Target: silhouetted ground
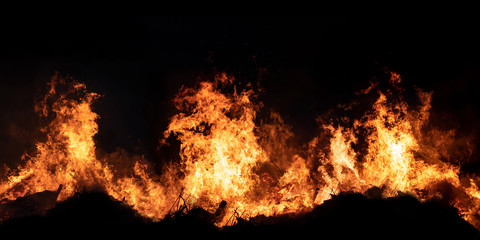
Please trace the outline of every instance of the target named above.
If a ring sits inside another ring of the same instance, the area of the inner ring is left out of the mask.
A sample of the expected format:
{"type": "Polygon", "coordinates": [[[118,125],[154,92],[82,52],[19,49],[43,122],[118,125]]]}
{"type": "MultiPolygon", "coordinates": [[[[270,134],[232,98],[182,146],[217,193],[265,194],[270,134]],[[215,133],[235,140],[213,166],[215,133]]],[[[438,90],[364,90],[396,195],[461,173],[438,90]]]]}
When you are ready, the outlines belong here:
{"type": "Polygon", "coordinates": [[[480,239],[480,232],[460,217],[456,209],[437,201],[422,203],[412,196],[405,195],[386,199],[370,199],[360,194],[344,193],[334,197],[323,204],[316,207],[310,212],[299,215],[286,215],[275,217],[258,217],[229,228],[229,232],[247,232],[252,231],[264,235],[295,235],[295,233],[308,233],[319,238],[344,238],[349,237],[370,239],[413,238],[423,238],[427,239],[453,237],[457,239],[480,239]],[[261,223],[254,223],[259,219],[261,223]]]}
{"type": "Polygon", "coordinates": [[[174,214],[159,222],[155,223],[143,217],[122,202],[114,200],[104,193],[98,192],[84,192],[58,204],[44,215],[28,216],[9,220],[0,225],[0,232],[10,231],[17,231],[23,234],[32,234],[33,230],[43,229],[45,233],[54,235],[63,230],[69,233],[86,234],[103,234],[120,237],[125,233],[138,237],[157,236],[154,238],[183,238],[191,236],[196,237],[206,235],[221,237],[239,236],[245,238],[294,236],[315,239],[349,238],[382,239],[401,238],[480,239],[480,233],[460,217],[456,209],[440,201],[431,201],[422,203],[412,196],[406,195],[384,199],[370,199],[360,194],[346,193],[334,196],[323,204],[315,207],[312,211],[300,214],[281,215],[272,217],[258,216],[248,220],[238,219],[237,224],[221,229],[214,226],[209,219],[212,215],[202,209],[192,209],[187,214],[181,213],[174,214]]]}

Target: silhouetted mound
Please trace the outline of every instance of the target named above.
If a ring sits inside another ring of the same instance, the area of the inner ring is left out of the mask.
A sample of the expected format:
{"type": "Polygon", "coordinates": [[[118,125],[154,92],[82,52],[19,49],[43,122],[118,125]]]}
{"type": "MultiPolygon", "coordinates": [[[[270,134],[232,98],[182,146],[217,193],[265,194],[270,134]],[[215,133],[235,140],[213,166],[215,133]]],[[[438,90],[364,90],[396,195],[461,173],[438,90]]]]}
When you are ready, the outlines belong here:
{"type": "Polygon", "coordinates": [[[2,223],[3,227],[23,226],[28,225],[36,226],[49,225],[68,225],[83,226],[109,224],[144,224],[149,221],[140,215],[129,206],[122,202],[113,199],[103,192],[83,192],[77,194],[66,200],[56,204],[54,208],[47,210],[45,214],[15,218],[2,223]]]}
{"type": "Polygon", "coordinates": [[[236,226],[228,227],[229,232],[247,232],[252,231],[262,235],[295,235],[296,233],[309,234],[323,238],[328,237],[342,238],[349,237],[361,237],[378,239],[383,238],[387,239],[400,237],[405,238],[421,238],[431,239],[435,237],[442,239],[446,237],[454,237],[454,239],[480,239],[480,232],[460,217],[456,209],[439,200],[422,203],[412,196],[404,195],[386,199],[378,198],[374,199],[368,198],[361,194],[349,193],[342,193],[316,207],[310,212],[297,215],[284,215],[273,217],[264,217],[258,216],[247,221],[240,221],[236,226]]]}
{"type": "Polygon", "coordinates": [[[290,214],[267,217],[261,215],[247,220],[237,218],[237,224],[220,229],[214,226],[212,218],[216,215],[199,208],[194,208],[187,212],[177,212],[167,216],[164,220],[155,223],[140,215],[125,203],[115,200],[102,192],[82,192],[58,204],[44,214],[17,218],[6,221],[1,225],[1,229],[31,229],[31,227],[43,227],[48,229],[62,227],[93,230],[114,231],[118,234],[127,231],[142,233],[142,237],[148,234],[164,235],[171,234],[180,237],[203,235],[207,234],[219,236],[228,235],[246,235],[254,237],[295,235],[296,236],[308,236],[315,239],[338,238],[352,237],[383,238],[403,237],[408,238],[439,238],[453,237],[457,239],[480,239],[480,233],[468,223],[461,218],[455,208],[439,200],[434,200],[422,203],[412,196],[402,195],[392,198],[368,198],[361,194],[345,193],[336,196],[308,212],[300,214],[290,214]]]}

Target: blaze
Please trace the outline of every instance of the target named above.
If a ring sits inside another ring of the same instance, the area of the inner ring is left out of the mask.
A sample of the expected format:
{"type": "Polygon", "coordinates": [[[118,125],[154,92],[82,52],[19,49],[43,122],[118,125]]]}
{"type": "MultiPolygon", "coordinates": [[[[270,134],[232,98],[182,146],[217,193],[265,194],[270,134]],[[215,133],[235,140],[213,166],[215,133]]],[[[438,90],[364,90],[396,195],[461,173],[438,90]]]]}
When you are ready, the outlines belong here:
{"type": "MultiPolygon", "coordinates": [[[[365,193],[372,187],[380,188],[384,197],[396,196],[398,192],[407,192],[416,196],[421,200],[425,200],[435,197],[443,198],[451,204],[457,207],[466,220],[478,227],[479,211],[479,192],[474,180],[461,174],[459,167],[443,160],[449,158],[448,154],[443,148],[453,143],[454,131],[426,130],[425,126],[428,122],[432,94],[421,90],[417,89],[418,100],[421,105],[416,109],[412,109],[399,95],[395,95],[389,90],[386,94],[378,91],[378,97],[371,110],[360,119],[355,120],[352,129],[328,126],[324,127],[330,131],[332,135],[330,147],[330,155],[326,158],[319,158],[322,163],[318,170],[323,181],[323,189],[317,198],[317,204],[329,198],[329,193],[337,193],[341,191],[353,191],[365,193]],[[363,156],[355,152],[352,147],[356,140],[355,135],[362,137],[366,142],[366,152],[363,156]],[[456,196],[449,196],[446,186],[456,192],[456,196]]],[[[400,74],[393,73],[390,82],[394,87],[399,88],[400,74]]]]}
{"type": "Polygon", "coordinates": [[[369,131],[368,142],[369,146],[366,161],[363,165],[364,171],[363,178],[370,184],[376,186],[386,185],[389,190],[402,191],[410,190],[410,183],[409,174],[416,171],[414,164],[415,164],[414,152],[418,150],[418,144],[413,133],[412,125],[407,118],[408,114],[406,105],[401,103],[389,108],[387,105],[387,97],[382,92],[374,105],[374,111],[371,115],[367,115],[367,120],[364,122],[362,127],[366,127],[369,131]]]}
{"type": "Polygon", "coordinates": [[[240,209],[248,215],[260,214],[271,215],[277,212],[294,211],[312,205],[312,198],[297,191],[304,191],[309,180],[309,171],[301,157],[295,156],[291,165],[286,169],[282,169],[283,175],[272,184],[261,181],[262,177],[271,177],[270,172],[263,172],[259,169],[266,164],[272,164],[272,160],[264,149],[260,146],[258,138],[255,134],[257,127],[255,126],[256,106],[249,100],[254,92],[246,90],[239,93],[235,90],[233,94],[229,95],[221,93],[215,86],[229,82],[234,82],[233,78],[226,79],[226,75],[219,75],[214,82],[202,82],[197,89],[184,89],[175,100],[177,107],[181,112],[172,118],[165,135],[167,137],[173,134],[181,141],[180,154],[184,169],[185,177],[182,181],[182,185],[196,206],[212,211],[223,201],[230,202],[229,213],[235,209],[240,209]],[[271,187],[276,188],[274,192],[267,190],[271,187]]]}
{"type": "Polygon", "coordinates": [[[253,188],[258,180],[253,173],[253,169],[257,164],[267,160],[267,156],[258,144],[253,132],[255,127],[254,121],[255,113],[252,108],[247,93],[234,94],[231,99],[215,90],[213,83],[203,82],[196,93],[187,88],[176,101],[186,106],[176,105],[181,111],[185,109],[186,113],[181,113],[173,117],[165,135],[175,134],[182,143],[180,153],[185,169],[184,187],[187,192],[200,201],[212,201],[213,205],[203,205],[210,210],[223,200],[229,200],[236,202],[249,191],[253,188]]]}
{"type": "Polygon", "coordinates": [[[19,166],[17,171],[11,173],[8,178],[0,183],[0,199],[9,200],[48,190],[56,190],[61,185],[63,186],[57,199],[59,201],[65,200],[77,192],[87,190],[103,190],[118,200],[123,200],[134,208],[153,218],[160,218],[167,214],[166,207],[159,207],[166,204],[163,187],[149,177],[146,173],[147,164],[136,162],[133,176],[119,175],[114,175],[115,171],[108,163],[97,158],[95,152],[94,136],[98,131],[98,126],[96,122],[98,115],[92,111],[92,104],[100,95],[88,92],[85,85],[72,80],[67,81],[56,74],[50,83],[50,89],[43,100],[34,109],[43,117],[47,119],[53,119],[44,129],[47,135],[45,141],[36,143],[36,151],[31,155],[24,155],[24,164],[19,166]],[[59,87],[64,91],[57,91],[59,87]]]}
{"type": "MultiPolygon", "coordinates": [[[[352,146],[357,140],[352,130],[341,127],[334,128],[331,124],[323,127],[332,134],[329,147],[330,153],[326,158],[322,156],[321,159],[321,164],[317,170],[323,180],[323,184],[319,190],[318,194],[316,197],[315,202],[319,205],[330,198],[332,194],[337,194],[343,191],[348,191],[361,190],[359,188],[363,182],[359,177],[359,173],[356,164],[356,153],[353,149],[352,146]]],[[[316,145],[312,145],[312,147],[317,147],[316,145]]]]}
{"type": "Polygon", "coordinates": [[[60,96],[56,96],[55,86],[60,79],[55,75],[49,92],[36,108],[42,117],[54,119],[46,126],[47,140],[36,144],[36,152],[32,155],[24,155],[24,165],[20,166],[16,174],[9,176],[8,180],[0,184],[0,193],[3,198],[12,199],[37,192],[48,190],[56,190],[61,183],[64,187],[59,196],[59,200],[64,200],[82,188],[91,189],[98,185],[107,176],[101,163],[95,159],[95,145],[92,137],[97,133],[98,129],[96,122],[98,115],[91,111],[90,105],[99,96],[94,93],[87,93],[85,85],[75,82],[70,90],[60,96]],[[75,100],[68,99],[67,95],[71,95],[77,93],[83,95],[75,100]],[[53,100],[53,104],[48,103],[53,100]]]}
{"type": "MultiPolygon", "coordinates": [[[[192,207],[200,207],[212,213],[221,205],[226,213],[213,219],[218,226],[230,225],[234,216],[245,218],[306,211],[343,191],[352,191],[367,194],[374,187],[381,189],[383,197],[395,196],[400,192],[412,194],[423,200],[441,197],[457,208],[467,221],[480,229],[480,193],[477,176],[465,176],[454,162],[446,149],[454,143],[455,130],[443,131],[429,125],[432,93],[417,89],[418,107],[409,106],[402,97],[401,75],[392,71],[389,81],[394,90],[377,91],[378,97],[369,111],[359,119],[351,119],[349,125],[326,123],[321,126],[323,132],[303,147],[292,147],[289,140],[293,135],[278,113],[271,113],[271,119],[256,119],[262,104],[253,102],[256,93],[249,84],[240,92],[235,85],[235,79],[227,74],[219,74],[211,81],[205,81],[192,88],[183,87],[173,101],[178,111],[172,118],[164,134],[164,140],[172,136],[180,141],[180,169],[171,168],[159,177],[149,166],[149,161],[142,156],[130,156],[123,152],[110,153],[101,158],[97,157],[94,136],[99,130],[96,122],[99,117],[91,105],[99,98],[99,94],[88,92],[85,85],[70,79],[62,79],[58,74],[52,78],[48,92],[35,108],[39,115],[49,123],[44,127],[45,140],[37,142],[34,153],[24,155],[22,164],[0,182],[0,200],[9,201],[43,191],[61,189],[57,200],[62,201],[81,191],[98,190],[104,191],[112,197],[127,204],[145,216],[157,221],[164,218],[180,200],[192,207]],[[119,165],[119,158],[128,163],[119,165]]],[[[378,87],[379,83],[372,83],[369,88],[358,93],[367,94],[378,87]]],[[[8,219],[6,214],[0,220],[8,219]]]]}

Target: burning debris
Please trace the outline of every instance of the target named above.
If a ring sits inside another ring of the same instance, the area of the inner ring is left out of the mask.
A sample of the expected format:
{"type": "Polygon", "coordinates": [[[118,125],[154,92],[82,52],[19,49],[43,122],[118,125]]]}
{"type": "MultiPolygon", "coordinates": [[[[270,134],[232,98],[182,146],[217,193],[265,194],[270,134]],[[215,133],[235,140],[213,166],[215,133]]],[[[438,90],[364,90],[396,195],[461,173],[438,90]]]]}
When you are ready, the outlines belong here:
{"type": "MultiPolygon", "coordinates": [[[[347,204],[366,203],[370,209],[373,203],[389,203],[400,193],[407,193],[419,199],[412,209],[424,208],[424,202],[440,199],[455,207],[463,218],[479,229],[480,192],[477,186],[477,176],[463,175],[458,166],[450,163],[448,152],[441,148],[452,144],[451,136],[428,125],[432,93],[417,90],[419,107],[409,106],[401,95],[401,75],[392,72],[390,81],[395,90],[377,91],[378,97],[371,108],[362,118],[321,124],[322,134],[305,145],[306,150],[296,149],[286,146],[291,132],[278,114],[271,114],[272,124],[258,125],[256,119],[261,106],[253,101],[256,93],[250,85],[237,90],[234,77],[218,74],[213,81],[206,81],[193,88],[183,88],[174,100],[178,113],[173,116],[165,132],[163,142],[172,137],[180,141],[178,169],[169,168],[160,176],[155,175],[146,160],[140,157],[131,163],[132,169],[121,169],[107,158],[101,159],[96,155],[94,137],[98,130],[96,120],[99,116],[92,109],[91,105],[100,95],[88,92],[85,85],[71,80],[67,81],[56,75],[50,84],[49,92],[36,108],[37,112],[48,121],[45,131],[46,141],[37,143],[36,150],[19,168],[0,183],[1,219],[20,217],[31,214],[43,215],[55,206],[57,199],[61,203],[81,192],[103,191],[114,200],[132,208],[144,217],[165,224],[190,219],[210,226],[239,228],[243,224],[259,224],[266,227],[268,221],[282,222],[278,216],[304,216],[303,220],[316,221],[328,211],[325,207],[334,202],[343,202],[342,192],[354,192],[347,204]],[[321,139],[329,139],[326,145],[321,139]]],[[[378,84],[373,84],[361,94],[373,94],[378,84]]],[[[380,214],[380,209],[376,207],[372,211],[380,214]]]]}

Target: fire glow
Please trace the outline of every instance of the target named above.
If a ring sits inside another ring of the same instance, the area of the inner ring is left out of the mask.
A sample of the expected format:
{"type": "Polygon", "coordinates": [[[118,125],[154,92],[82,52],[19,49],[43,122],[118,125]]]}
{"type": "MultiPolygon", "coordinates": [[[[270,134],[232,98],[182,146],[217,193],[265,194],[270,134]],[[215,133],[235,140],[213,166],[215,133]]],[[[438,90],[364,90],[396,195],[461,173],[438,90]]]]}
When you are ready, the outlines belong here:
{"type": "MultiPolygon", "coordinates": [[[[380,197],[391,197],[401,192],[411,194],[422,200],[445,197],[469,223],[480,229],[480,193],[477,176],[466,176],[460,173],[460,167],[444,160],[451,158],[445,150],[454,142],[455,130],[445,132],[431,127],[426,128],[430,115],[432,93],[417,89],[418,107],[410,107],[396,91],[377,92],[379,97],[361,119],[348,119],[353,124],[322,123],[320,127],[325,135],[314,138],[302,149],[293,149],[287,142],[294,135],[278,114],[272,113],[269,121],[256,126],[256,117],[262,106],[252,101],[256,93],[251,86],[237,92],[234,78],[223,73],[218,75],[212,80],[199,83],[197,87],[181,89],[174,100],[178,113],[172,117],[161,142],[172,136],[180,142],[180,164],[165,167],[166,171],[160,177],[154,174],[145,158],[134,157],[128,169],[117,166],[112,159],[96,157],[94,137],[99,130],[96,121],[100,116],[92,110],[92,103],[99,98],[99,94],[88,92],[85,85],[56,75],[49,84],[49,92],[35,108],[40,116],[51,121],[45,128],[46,140],[38,143],[34,152],[24,156],[18,169],[8,171],[8,175],[0,183],[0,198],[3,203],[40,192],[58,190],[58,201],[62,201],[81,191],[102,190],[114,198],[123,201],[143,215],[154,220],[160,220],[172,213],[173,205],[183,204],[204,209],[212,213],[225,200],[225,212],[214,221],[219,227],[233,223],[231,216],[237,214],[247,219],[262,214],[266,216],[307,211],[329,199],[331,195],[346,191],[366,193],[373,188],[382,189],[380,197]],[[443,192],[446,185],[459,194],[448,196],[443,192]],[[322,145],[321,137],[329,137],[329,144],[322,145]],[[357,150],[363,140],[366,149],[357,150]],[[223,89],[231,89],[233,85],[233,92],[226,93],[223,89]]],[[[392,71],[390,81],[392,89],[399,88],[402,76],[392,71]]],[[[0,206],[0,222],[16,216],[0,206]]],[[[377,89],[373,85],[358,94],[364,94],[377,89]]]]}

